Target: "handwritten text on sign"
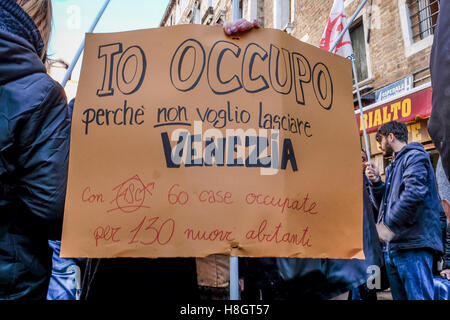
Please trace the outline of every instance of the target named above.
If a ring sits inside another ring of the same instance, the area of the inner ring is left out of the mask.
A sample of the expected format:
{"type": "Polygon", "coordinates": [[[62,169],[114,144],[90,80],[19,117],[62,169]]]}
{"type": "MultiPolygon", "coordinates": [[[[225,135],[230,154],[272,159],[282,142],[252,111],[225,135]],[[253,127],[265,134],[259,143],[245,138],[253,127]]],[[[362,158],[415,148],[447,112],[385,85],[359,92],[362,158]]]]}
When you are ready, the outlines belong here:
{"type": "Polygon", "coordinates": [[[226,38],[220,28],[200,26],[178,26],[113,34],[88,34],[73,120],[68,185],[62,247],[62,256],[105,257],[157,257],[202,256],[218,253],[246,256],[288,256],[345,258],[362,257],[362,178],[360,174],[358,133],[351,106],[351,66],[346,60],[305,44],[277,30],[256,30],[235,38],[226,38]]]}

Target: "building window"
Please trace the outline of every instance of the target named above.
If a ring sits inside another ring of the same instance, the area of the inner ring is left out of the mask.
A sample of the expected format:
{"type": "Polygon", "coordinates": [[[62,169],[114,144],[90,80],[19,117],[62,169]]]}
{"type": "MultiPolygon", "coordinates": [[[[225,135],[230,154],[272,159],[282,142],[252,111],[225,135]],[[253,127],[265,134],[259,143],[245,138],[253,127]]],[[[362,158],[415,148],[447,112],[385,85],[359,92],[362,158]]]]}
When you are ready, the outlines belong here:
{"type": "Polygon", "coordinates": [[[434,27],[436,23],[439,10],[439,0],[398,0],[398,6],[405,51],[405,57],[409,57],[431,46],[433,42],[434,27]]]}
{"type": "Polygon", "coordinates": [[[213,25],[216,24],[220,24],[222,25],[225,21],[225,13],[222,9],[221,11],[219,11],[215,18],[212,23],[213,25]]]}
{"type": "Polygon", "coordinates": [[[199,24],[201,23],[200,10],[200,4],[201,3],[197,2],[193,4],[192,8],[188,14],[187,17],[189,25],[190,24],[199,24]]]}
{"type": "Polygon", "coordinates": [[[237,18],[239,19],[243,18],[243,1],[241,0],[239,0],[239,6],[237,18]]]}
{"type": "Polygon", "coordinates": [[[201,14],[200,7],[198,4],[198,6],[195,10],[195,24],[201,24],[201,14]]]}
{"type": "Polygon", "coordinates": [[[232,20],[235,21],[239,19],[243,18],[243,1],[241,0],[232,0],[232,5],[231,9],[232,13],[232,20]]]}
{"type": "Polygon", "coordinates": [[[368,70],[366,48],[366,44],[364,30],[364,26],[362,20],[361,20],[351,27],[350,31],[350,35],[354,54],[355,58],[355,64],[357,71],[358,83],[368,78],[368,70]]]}
{"type": "Polygon", "coordinates": [[[274,15],[274,26],[275,28],[284,30],[293,17],[292,4],[295,0],[275,0],[273,9],[274,15]]]}
{"type": "Polygon", "coordinates": [[[194,10],[192,10],[188,13],[187,18],[187,20],[189,24],[194,24],[195,14],[194,10]]]}
{"type": "Polygon", "coordinates": [[[247,10],[248,14],[247,16],[249,21],[253,21],[258,19],[258,0],[249,0],[247,3],[247,10]]]}
{"type": "Polygon", "coordinates": [[[439,13],[439,0],[409,0],[406,2],[409,15],[411,32],[412,34],[412,39],[414,43],[419,41],[433,34],[437,22],[437,18],[439,13]]]}

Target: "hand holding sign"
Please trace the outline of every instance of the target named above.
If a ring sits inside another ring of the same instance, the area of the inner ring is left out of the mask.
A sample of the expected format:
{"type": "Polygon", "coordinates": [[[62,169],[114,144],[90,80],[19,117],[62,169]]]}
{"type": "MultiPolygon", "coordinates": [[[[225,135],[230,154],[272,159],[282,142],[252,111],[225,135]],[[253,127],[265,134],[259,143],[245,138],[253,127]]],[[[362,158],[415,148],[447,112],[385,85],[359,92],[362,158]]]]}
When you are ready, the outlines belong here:
{"type": "Polygon", "coordinates": [[[240,32],[248,31],[254,28],[260,28],[259,23],[255,20],[251,22],[245,19],[239,19],[235,22],[225,22],[223,26],[224,32],[228,35],[230,36],[236,34],[240,32]]]}

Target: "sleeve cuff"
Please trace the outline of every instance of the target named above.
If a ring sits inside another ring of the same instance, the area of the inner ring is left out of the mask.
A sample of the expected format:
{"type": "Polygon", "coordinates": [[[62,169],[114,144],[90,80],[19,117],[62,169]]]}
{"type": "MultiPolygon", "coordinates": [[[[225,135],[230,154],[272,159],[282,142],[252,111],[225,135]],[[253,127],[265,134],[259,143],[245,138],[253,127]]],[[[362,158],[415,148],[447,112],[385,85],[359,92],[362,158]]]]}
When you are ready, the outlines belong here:
{"type": "Polygon", "coordinates": [[[383,183],[381,178],[376,182],[374,182],[370,181],[371,186],[376,187],[380,187],[383,183]]]}

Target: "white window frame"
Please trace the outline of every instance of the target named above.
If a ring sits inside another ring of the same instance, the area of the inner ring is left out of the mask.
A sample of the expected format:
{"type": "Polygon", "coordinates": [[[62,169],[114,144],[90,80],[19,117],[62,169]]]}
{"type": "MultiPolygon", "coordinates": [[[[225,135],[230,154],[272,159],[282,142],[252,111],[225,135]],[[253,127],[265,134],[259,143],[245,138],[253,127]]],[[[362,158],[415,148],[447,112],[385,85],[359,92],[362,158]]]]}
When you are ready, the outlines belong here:
{"type": "Polygon", "coordinates": [[[295,19],[295,6],[296,0],[291,0],[291,6],[290,10],[291,14],[289,21],[289,23],[293,23],[295,19]]]}
{"type": "Polygon", "coordinates": [[[238,2],[238,11],[239,9],[238,18],[240,19],[244,18],[244,0],[237,0],[238,2]],[[242,4],[242,8],[241,6],[242,4]]]}
{"type": "MultiPolygon", "coordinates": [[[[375,80],[372,71],[372,67],[370,55],[370,47],[366,40],[367,40],[368,28],[368,24],[366,12],[366,8],[364,7],[355,18],[353,22],[353,24],[359,23],[362,19],[365,43],[366,59],[367,71],[368,75],[366,79],[363,80],[359,79],[358,83],[359,87],[360,87],[369,83],[373,82],[375,80]]],[[[353,2],[353,0],[348,0],[344,2],[344,6],[345,8],[353,2]]],[[[347,15],[347,22],[348,24],[350,18],[347,15]]]]}
{"type": "Polygon", "coordinates": [[[250,21],[252,21],[257,20],[258,8],[258,0],[248,0],[247,7],[247,14],[246,18],[250,21]]]}
{"type": "Polygon", "coordinates": [[[431,46],[433,42],[434,36],[432,34],[414,43],[411,26],[410,15],[407,6],[406,0],[398,0],[399,13],[400,17],[402,33],[404,42],[404,49],[405,57],[409,57],[431,46]]]}
{"type": "Polygon", "coordinates": [[[290,22],[289,19],[289,1],[287,0],[274,0],[273,12],[273,16],[274,28],[282,30],[286,29],[286,28],[290,22]]]}

